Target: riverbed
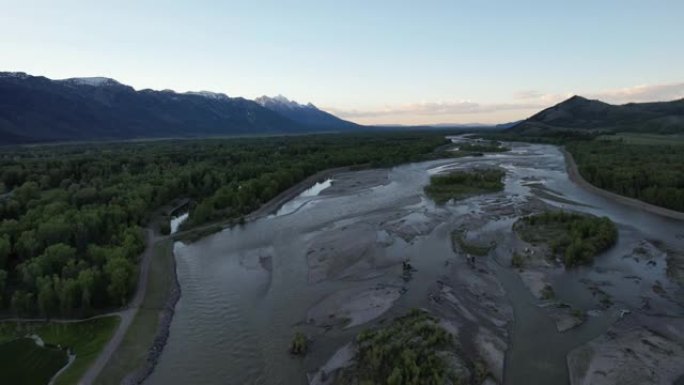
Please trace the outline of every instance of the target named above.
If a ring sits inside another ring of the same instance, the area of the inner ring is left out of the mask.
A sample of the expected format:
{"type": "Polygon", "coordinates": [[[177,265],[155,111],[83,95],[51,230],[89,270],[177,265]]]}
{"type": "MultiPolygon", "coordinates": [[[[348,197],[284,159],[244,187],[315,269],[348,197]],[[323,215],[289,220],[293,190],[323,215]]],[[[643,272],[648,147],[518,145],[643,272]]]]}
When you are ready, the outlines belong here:
{"type": "MultiPolygon", "coordinates": [[[[535,384],[601,383],[595,373],[606,372],[606,382],[621,375],[602,351],[609,334],[614,349],[640,350],[620,345],[634,343],[625,330],[641,330],[658,335],[674,330],[684,334],[680,321],[684,316],[684,290],[675,280],[684,252],[684,223],[617,203],[578,187],[568,178],[562,153],[554,145],[510,144],[511,152],[409,164],[393,168],[338,173],[317,184],[273,213],[190,244],[175,243],[177,272],[182,291],[170,329],[170,337],[156,368],[145,384],[308,384],[322,365],[359,332],[416,307],[427,309],[446,321],[465,351],[486,363],[492,383],[535,384]],[[570,270],[544,262],[521,271],[510,268],[511,253],[524,247],[510,229],[518,217],[553,207],[610,217],[619,227],[619,244],[597,258],[593,265],[570,270]],[[454,168],[497,167],[506,170],[505,191],[437,206],[422,191],[433,174],[454,168]],[[569,318],[535,293],[540,284],[552,286],[556,294],[555,301],[588,314],[585,322],[561,332],[558,326],[569,318]],[[474,242],[496,244],[490,254],[469,265],[463,252],[452,246],[451,232],[458,229],[474,242]],[[294,332],[302,331],[314,340],[309,353],[303,360],[287,353],[294,332]],[[403,262],[409,260],[415,271],[408,277],[401,271],[403,262]]],[[[658,359],[667,375],[677,379],[679,359],[658,359]]],[[[631,363],[629,354],[620,363],[631,363]]]]}

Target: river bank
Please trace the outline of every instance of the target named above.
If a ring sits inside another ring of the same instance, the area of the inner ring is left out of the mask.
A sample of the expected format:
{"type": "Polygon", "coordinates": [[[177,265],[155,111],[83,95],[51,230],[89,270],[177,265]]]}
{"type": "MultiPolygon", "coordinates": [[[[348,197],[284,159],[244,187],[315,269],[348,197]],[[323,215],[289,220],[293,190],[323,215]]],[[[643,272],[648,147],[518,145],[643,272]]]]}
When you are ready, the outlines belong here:
{"type": "MultiPolygon", "coordinates": [[[[171,325],[176,305],[181,297],[181,287],[176,272],[176,260],[173,249],[173,245],[168,252],[163,252],[155,258],[168,258],[171,264],[166,273],[150,271],[149,276],[161,275],[169,275],[168,289],[158,288],[158,292],[168,292],[168,297],[162,305],[157,301],[143,306],[143,310],[157,310],[159,318],[155,333],[150,333],[151,330],[146,331],[145,335],[153,334],[154,339],[147,349],[143,361],[140,353],[139,344],[128,343],[139,346],[119,352],[118,356],[137,356],[138,358],[127,357],[128,365],[122,364],[121,359],[116,359],[118,367],[111,368],[98,377],[95,383],[114,384],[119,382],[110,380],[121,376],[126,367],[133,368],[132,362],[142,362],[142,365],[127,373],[120,382],[126,385],[136,385],[142,383],[153,373],[169,337],[171,325]]],[[[278,210],[283,204],[293,199],[317,182],[329,178],[338,173],[349,171],[352,167],[342,167],[324,170],[308,177],[278,195],[247,216],[245,221],[253,221],[271,214],[278,210]]],[[[190,234],[207,229],[213,229],[219,231],[229,224],[233,224],[232,220],[211,223],[169,235],[167,242],[175,243],[178,238],[184,239],[190,234]]],[[[140,320],[142,322],[149,324],[149,320],[140,320]]]]}
{"type": "MultiPolygon", "coordinates": [[[[640,312],[640,298],[647,298],[652,313],[672,309],[677,287],[669,283],[662,254],[635,260],[644,238],[660,238],[680,249],[681,245],[670,223],[645,213],[639,217],[640,225],[635,228],[634,211],[591,194],[569,181],[564,157],[555,146],[515,145],[510,153],[407,164],[395,168],[336,173],[331,187],[284,215],[269,215],[288,200],[273,205],[242,226],[235,226],[188,244],[179,243],[175,252],[176,272],[183,291],[170,325],[167,343],[155,369],[144,384],[193,383],[222,383],[227,377],[236,383],[271,384],[302,384],[326,364],[327,359],[364,329],[382,324],[414,307],[426,308],[448,321],[468,355],[469,365],[485,365],[490,383],[523,380],[528,384],[568,383],[567,352],[603,334],[620,308],[640,312]],[[595,266],[569,271],[556,267],[533,266],[523,277],[510,268],[510,256],[516,245],[509,227],[521,216],[546,209],[550,206],[608,216],[620,224],[619,246],[598,259],[595,266]],[[432,174],[446,170],[498,165],[506,170],[505,191],[438,206],[424,197],[423,188],[432,174]],[[526,285],[538,277],[554,287],[558,301],[587,312],[589,319],[583,324],[560,328],[551,313],[526,285]],[[491,254],[476,258],[473,266],[459,245],[452,246],[451,232],[461,229],[472,244],[497,244],[491,254]],[[287,353],[294,331],[302,331],[313,340],[309,356],[294,361],[287,353]],[[537,194],[531,183],[564,198],[553,200],[546,194],[537,194]],[[400,263],[409,259],[415,271],[405,276],[400,263]]],[[[310,184],[329,178],[331,174],[311,180],[310,184]]]]}
{"type": "Polygon", "coordinates": [[[655,214],[679,220],[684,220],[684,213],[653,205],[639,200],[614,193],[595,186],[584,179],[579,172],[578,167],[572,155],[564,147],[559,147],[565,158],[566,165],[568,174],[571,180],[585,189],[602,196],[616,201],[629,206],[655,214]]]}

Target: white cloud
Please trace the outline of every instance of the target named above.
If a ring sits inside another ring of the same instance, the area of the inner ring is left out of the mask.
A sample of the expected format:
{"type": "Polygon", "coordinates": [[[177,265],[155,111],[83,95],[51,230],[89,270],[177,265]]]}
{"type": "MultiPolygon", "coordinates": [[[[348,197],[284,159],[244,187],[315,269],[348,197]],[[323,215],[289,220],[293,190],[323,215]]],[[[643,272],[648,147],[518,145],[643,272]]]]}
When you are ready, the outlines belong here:
{"type": "Polygon", "coordinates": [[[514,94],[514,99],[530,102],[534,102],[548,106],[558,103],[576,94],[592,99],[597,99],[606,102],[616,104],[621,104],[633,102],[669,101],[684,98],[684,82],[676,83],[649,85],[642,85],[624,88],[604,90],[596,92],[554,93],[549,93],[545,94],[534,90],[527,90],[518,92],[514,94]]]}
{"type": "Polygon", "coordinates": [[[607,102],[614,103],[644,102],[657,101],[666,101],[684,98],[684,82],[679,83],[648,85],[641,85],[632,87],[610,90],[589,94],[588,97],[599,99],[607,102]]]}
{"type": "Polygon", "coordinates": [[[684,98],[684,82],[679,83],[644,85],[618,89],[612,89],[595,92],[587,92],[545,93],[535,90],[522,90],[513,94],[509,103],[480,103],[467,100],[455,101],[420,102],[364,109],[324,108],[328,111],[342,118],[370,124],[391,122],[398,123],[431,123],[447,121],[454,122],[470,122],[474,119],[485,122],[499,122],[522,119],[538,111],[556,104],[576,94],[592,99],[598,99],[609,103],[618,104],[633,102],[664,101],[684,98]]]}
{"type": "Polygon", "coordinates": [[[387,116],[418,115],[426,116],[447,115],[479,114],[498,111],[525,110],[544,107],[542,105],[526,103],[512,103],[482,104],[469,101],[443,101],[439,102],[425,102],[406,104],[394,106],[387,106],[383,108],[360,110],[350,110],[331,108],[327,108],[328,111],[343,118],[363,118],[387,116]]]}

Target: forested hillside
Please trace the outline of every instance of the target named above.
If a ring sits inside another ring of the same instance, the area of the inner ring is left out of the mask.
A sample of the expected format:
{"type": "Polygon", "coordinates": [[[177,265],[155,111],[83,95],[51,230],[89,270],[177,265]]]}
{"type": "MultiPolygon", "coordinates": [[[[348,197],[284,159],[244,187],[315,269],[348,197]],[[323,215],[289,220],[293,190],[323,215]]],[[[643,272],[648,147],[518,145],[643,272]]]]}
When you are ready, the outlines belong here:
{"type": "Polygon", "coordinates": [[[667,134],[684,132],[684,99],[665,102],[641,103],[632,103],[621,105],[613,105],[596,100],[591,100],[576,95],[566,100],[542,111],[506,130],[507,133],[528,137],[535,137],[578,135],[602,132],[641,132],[667,134]]]}
{"type": "Polygon", "coordinates": [[[326,168],[353,165],[385,166],[434,156],[433,149],[446,142],[442,135],[428,134],[340,136],[339,135],[218,140],[170,141],[134,143],[33,147],[6,149],[0,153],[0,172],[2,179],[0,205],[0,307],[19,315],[67,316],[91,314],[99,309],[119,306],[125,303],[133,292],[137,274],[137,259],[144,247],[143,229],[154,209],[179,197],[187,197],[198,203],[192,207],[189,225],[195,225],[216,219],[237,218],[253,210],[282,191],[313,173],[326,168]]]}

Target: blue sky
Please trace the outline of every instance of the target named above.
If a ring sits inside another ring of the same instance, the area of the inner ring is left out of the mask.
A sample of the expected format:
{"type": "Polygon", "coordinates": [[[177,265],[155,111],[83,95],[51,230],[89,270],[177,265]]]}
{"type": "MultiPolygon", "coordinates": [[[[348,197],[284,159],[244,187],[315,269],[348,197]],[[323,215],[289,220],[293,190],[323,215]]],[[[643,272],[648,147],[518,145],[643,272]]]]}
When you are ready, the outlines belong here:
{"type": "Polygon", "coordinates": [[[448,1],[191,1],[64,1],[0,0],[0,70],[25,72],[56,78],[83,76],[108,76],[139,89],[207,90],[251,98],[280,94],[301,102],[309,102],[360,123],[504,122],[525,117],[537,110],[575,93],[616,103],[684,98],[684,1],[600,1],[496,1],[492,0],[448,1]]]}

